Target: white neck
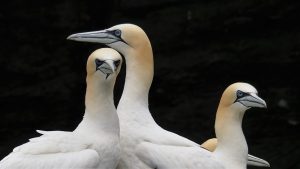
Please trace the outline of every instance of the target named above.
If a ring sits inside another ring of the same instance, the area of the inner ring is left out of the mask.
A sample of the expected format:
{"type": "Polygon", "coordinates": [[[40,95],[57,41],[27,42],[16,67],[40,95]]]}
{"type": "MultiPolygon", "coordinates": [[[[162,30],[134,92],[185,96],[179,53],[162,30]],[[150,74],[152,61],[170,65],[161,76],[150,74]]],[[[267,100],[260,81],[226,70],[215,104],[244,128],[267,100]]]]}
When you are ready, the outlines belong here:
{"type": "Polygon", "coordinates": [[[148,106],[148,95],[151,85],[153,78],[154,71],[153,70],[153,57],[151,45],[149,40],[144,42],[145,44],[138,46],[140,47],[134,48],[129,47],[123,52],[121,51],[125,58],[126,62],[126,78],[123,93],[117,108],[119,117],[121,121],[125,120],[136,121],[140,123],[155,123],[149,111],[148,106]]]}
{"type": "Polygon", "coordinates": [[[215,130],[218,141],[217,147],[213,154],[216,156],[225,167],[227,169],[246,169],[247,161],[248,149],[247,145],[242,129],[242,121],[244,112],[235,112],[230,108],[220,108],[219,106],[218,110],[215,123],[215,130]]]}
{"type": "Polygon", "coordinates": [[[86,110],[82,121],[76,129],[75,131],[80,132],[84,132],[96,130],[97,131],[102,131],[106,133],[117,134],[119,135],[119,121],[114,104],[113,96],[114,80],[113,78],[110,82],[104,82],[98,79],[102,78],[95,75],[89,76],[88,74],[87,79],[87,85],[85,101],[86,110]]]}

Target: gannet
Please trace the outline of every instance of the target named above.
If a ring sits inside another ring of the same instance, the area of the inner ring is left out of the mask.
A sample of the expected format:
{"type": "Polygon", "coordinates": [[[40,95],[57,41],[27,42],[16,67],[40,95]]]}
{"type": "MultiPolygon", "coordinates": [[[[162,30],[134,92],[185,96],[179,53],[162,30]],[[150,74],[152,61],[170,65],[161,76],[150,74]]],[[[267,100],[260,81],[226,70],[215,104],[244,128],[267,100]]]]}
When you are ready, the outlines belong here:
{"type": "MultiPolygon", "coordinates": [[[[251,166],[264,167],[270,167],[270,164],[265,160],[252,155],[248,154],[248,158],[247,165],[251,166]]],[[[202,147],[206,149],[211,152],[212,152],[216,149],[217,145],[218,142],[216,138],[212,138],[205,141],[205,142],[201,144],[201,148],[202,147]]]]}
{"type": "MultiPolygon", "coordinates": [[[[153,57],[151,44],[145,32],[138,26],[131,24],[120,24],[104,30],[98,31],[79,33],[70,35],[67,39],[76,41],[100,43],[105,44],[110,47],[115,49],[124,55],[126,62],[126,78],[123,93],[117,108],[117,112],[120,120],[121,152],[121,159],[118,168],[123,169],[183,169],[187,168],[191,169],[196,168],[224,168],[224,165],[213,158],[212,153],[202,148],[196,143],[176,134],[163,129],[156,123],[152,117],[148,107],[148,94],[153,78],[153,57]]],[[[234,104],[241,104],[239,102],[234,104]]]]}
{"type": "Polygon", "coordinates": [[[1,160],[0,165],[0,169],[88,169],[115,169],[120,158],[119,131],[119,121],[113,99],[113,89],[116,78],[121,66],[122,58],[118,52],[109,48],[103,48],[95,51],[89,56],[87,63],[87,76],[86,80],[87,86],[86,90],[85,103],[86,108],[83,119],[76,129],[72,132],[60,131],[36,131],[43,136],[30,139],[28,142],[15,148],[8,156],[1,160]]]}
{"type": "Polygon", "coordinates": [[[248,152],[248,147],[241,126],[243,117],[246,110],[252,107],[267,108],[266,102],[257,95],[258,93],[256,89],[252,85],[245,83],[234,83],[227,88],[224,92],[221,98],[217,111],[215,123],[215,131],[218,142],[217,146],[213,153],[214,156],[227,168],[237,169],[242,168],[246,168],[248,152]]]}

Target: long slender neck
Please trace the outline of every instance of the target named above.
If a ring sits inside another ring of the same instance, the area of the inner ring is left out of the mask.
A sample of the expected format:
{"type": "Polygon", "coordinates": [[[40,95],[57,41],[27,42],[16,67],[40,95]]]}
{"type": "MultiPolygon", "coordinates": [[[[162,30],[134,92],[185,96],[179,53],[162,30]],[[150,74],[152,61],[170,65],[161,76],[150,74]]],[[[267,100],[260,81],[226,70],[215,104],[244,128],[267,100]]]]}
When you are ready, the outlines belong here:
{"type": "Polygon", "coordinates": [[[221,161],[225,166],[226,169],[241,169],[246,168],[247,161],[248,149],[247,145],[242,129],[242,121],[244,112],[235,112],[229,108],[224,108],[219,106],[217,113],[215,124],[215,130],[218,141],[217,147],[214,153],[221,161]]]}
{"type": "Polygon", "coordinates": [[[119,121],[114,104],[113,96],[114,80],[110,80],[110,82],[104,82],[98,79],[102,77],[97,77],[94,75],[87,75],[87,84],[85,100],[85,105],[86,107],[85,114],[82,121],[78,127],[77,127],[76,131],[80,132],[93,131],[91,130],[103,131],[107,133],[112,133],[114,134],[119,133],[119,121]]]}
{"type": "Polygon", "coordinates": [[[155,123],[148,109],[148,95],[151,85],[153,78],[154,71],[153,70],[153,57],[151,45],[149,40],[146,40],[143,45],[139,45],[139,47],[135,48],[131,48],[125,51],[123,54],[126,60],[126,78],[123,93],[118,106],[118,113],[119,117],[128,120],[136,120],[136,118],[139,118],[138,121],[147,123],[148,122],[152,123],[153,122],[155,123]]]}

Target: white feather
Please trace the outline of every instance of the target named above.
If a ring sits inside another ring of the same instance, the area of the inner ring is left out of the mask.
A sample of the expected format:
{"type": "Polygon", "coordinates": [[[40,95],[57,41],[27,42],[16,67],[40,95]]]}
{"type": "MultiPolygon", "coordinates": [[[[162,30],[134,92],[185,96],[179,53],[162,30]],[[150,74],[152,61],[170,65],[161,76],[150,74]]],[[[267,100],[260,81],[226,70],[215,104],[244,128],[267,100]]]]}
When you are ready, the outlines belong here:
{"type": "Polygon", "coordinates": [[[120,60],[122,59],[119,53],[112,49],[106,48],[105,48],[94,51],[89,58],[87,66],[87,77],[86,104],[86,108],[85,115],[82,121],[73,132],[57,131],[47,131],[37,130],[38,133],[42,134],[41,136],[29,139],[29,142],[14,148],[13,152],[0,161],[0,169],[112,169],[116,168],[120,157],[119,136],[119,123],[113,99],[113,87],[118,71],[114,73],[111,73],[108,78],[106,74],[96,70],[95,59],[99,59],[104,61],[109,60],[120,60]]]}

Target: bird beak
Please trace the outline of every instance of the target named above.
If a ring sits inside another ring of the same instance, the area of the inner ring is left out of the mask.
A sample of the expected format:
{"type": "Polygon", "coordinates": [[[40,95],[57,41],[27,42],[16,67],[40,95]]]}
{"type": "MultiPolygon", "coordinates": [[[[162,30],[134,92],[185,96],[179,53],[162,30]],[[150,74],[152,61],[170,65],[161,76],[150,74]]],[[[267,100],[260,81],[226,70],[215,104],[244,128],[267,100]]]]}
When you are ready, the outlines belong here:
{"type": "Polygon", "coordinates": [[[98,64],[96,69],[101,71],[102,73],[106,74],[106,80],[109,76],[110,75],[112,74],[116,71],[117,67],[115,65],[113,60],[105,60],[102,64],[98,66],[98,64]]]}
{"type": "Polygon", "coordinates": [[[249,95],[241,98],[236,101],[239,102],[245,106],[249,108],[253,107],[266,108],[267,108],[267,105],[265,101],[259,97],[258,98],[257,94],[253,93],[249,93],[249,95]]]}
{"type": "Polygon", "coordinates": [[[249,154],[248,155],[248,160],[247,164],[252,166],[265,167],[270,167],[270,164],[266,161],[257,157],[253,156],[249,154]]]}
{"type": "Polygon", "coordinates": [[[100,30],[102,31],[98,31],[86,32],[73,34],[67,37],[68,40],[70,40],[84,42],[90,42],[95,43],[110,44],[121,40],[120,39],[120,38],[116,36],[113,35],[111,31],[105,30],[100,30]]]}

